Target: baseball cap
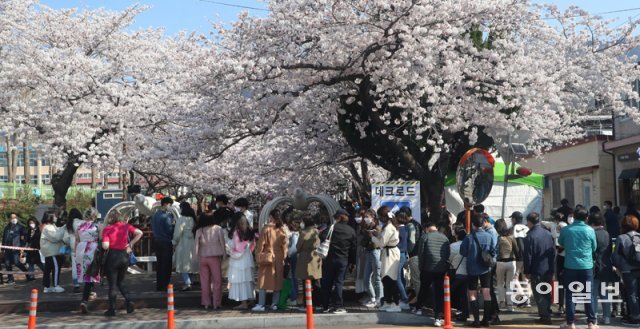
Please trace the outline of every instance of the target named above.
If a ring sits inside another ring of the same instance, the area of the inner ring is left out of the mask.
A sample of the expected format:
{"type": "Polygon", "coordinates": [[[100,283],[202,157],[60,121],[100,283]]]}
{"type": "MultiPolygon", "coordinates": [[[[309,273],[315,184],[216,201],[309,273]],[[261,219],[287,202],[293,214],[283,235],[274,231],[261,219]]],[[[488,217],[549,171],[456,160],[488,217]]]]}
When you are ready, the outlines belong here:
{"type": "Polygon", "coordinates": [[[511,218],[519,219],[523,219],[523,214],[521,212],[517,211],[516,211],[512,213],[510,217],[511,218]]]}

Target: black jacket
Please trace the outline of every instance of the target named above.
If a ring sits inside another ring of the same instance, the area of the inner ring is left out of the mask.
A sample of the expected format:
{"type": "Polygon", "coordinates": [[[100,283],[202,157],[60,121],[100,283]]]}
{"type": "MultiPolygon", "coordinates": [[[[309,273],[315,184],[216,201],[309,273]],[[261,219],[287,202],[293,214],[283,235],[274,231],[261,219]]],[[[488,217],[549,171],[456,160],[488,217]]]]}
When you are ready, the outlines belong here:
{"type": "Polygon", "coordinates": [[[555,252],[555,244],[551,233],[538,224],[529,230],[525,238],[524,243],[523,263],[524,267],[524,274],[546,276],[554,274],[555,252]]]}
{"type": "Polygon", "coordinates": [[[328,254],[327,258],[332,259],[348,260],[349,264],[355,264],[357,239],[355,231],[347,222],[335,223],[332,235],[328,254]]]}
{"type": "Polygon", "coordinates": [[[13,246],[20,247],[25,245],[26,237],[26,232],[25,227],[18,223],[16,224],[8,224],[5,228],[3,234],[2,244],[8,246],[13,246]]]}

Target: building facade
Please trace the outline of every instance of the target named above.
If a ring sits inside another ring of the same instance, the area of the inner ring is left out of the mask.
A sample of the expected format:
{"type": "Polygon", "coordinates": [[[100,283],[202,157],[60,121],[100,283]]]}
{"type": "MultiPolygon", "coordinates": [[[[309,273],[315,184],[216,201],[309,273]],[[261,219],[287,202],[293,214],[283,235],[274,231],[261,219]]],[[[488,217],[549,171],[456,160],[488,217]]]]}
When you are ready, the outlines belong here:
{"type": "Polygon", "coordinates": [[[528,158],[521,161],[522,165],[530,168],[535,172],[545,175],[544,204],[544,216],[548,216],[551,209],[559,207],[561,199],[567,199],[571,206],[582,205],[588,208],[592,206],[602,207],[604,201],[614,201],[615,184],[613,180],[614,168],[614,163],[612,155],[606,153],[603,147],[612,137],[604,135],[594,135],[568,145],[555,147],[548,152],[544,154],[542,158],[528,158]]]}

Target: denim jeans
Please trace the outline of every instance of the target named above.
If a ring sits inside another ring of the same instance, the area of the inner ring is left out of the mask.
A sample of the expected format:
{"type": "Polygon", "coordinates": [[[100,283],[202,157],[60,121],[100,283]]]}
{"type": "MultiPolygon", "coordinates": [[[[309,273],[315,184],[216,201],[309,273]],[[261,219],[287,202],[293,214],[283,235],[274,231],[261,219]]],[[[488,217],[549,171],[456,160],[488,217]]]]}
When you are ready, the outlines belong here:
{"type": "MultiPolygon", "coordinates": [[[[4,259],[5,267],[7,271],[11,271],[13,270],[12,265],[14,265],[24,272],[27,272],[27,268],[19,261],[19,252],[17,251],[7,249],[6,251],[5,249],[4,259]]],[[[13,274],[8,274],[8,281],[10,282],[14,281],[14,277],[13,274]]]]}
{"type": "Polygon", "coordinates": [[[406,281],[404,277],[404,273],[403,270],[404,266],[407,262],[407,256],[405,252],[401,252],[400,255],[400,262],[398,270],[398,276],[396,281],[400,298],[400,301],[406,303],[408,302],[408,297],[406,291],[406,281]]]}
{"type": "Polygon", "coordinates": [[[348,259],[339,259],[335,257],[329,257],[323,263],[323,275],[321,283],[324,309],[328,309],[332,305],[337,308],[343,308],[343,300],[342,296],[344,280],[345,275],[348,263],[348,259]]]}
{"type": "MultiPolygon", "coordinates": [[[[573,324],[575,321],[575,317],[576,303],[573,302],[573,293],[570,288],[571,283],[580,282],[585,288],[575,293],[586,292],[588,285],[593,285],[593,269],[581,270],[577,270],[565,268],[564,271],[564,282],[563,289],[565,292],[566,320],[566,324],[573,324]]],[[[591,298],[589,298],[584,304],[586,314],[588,322],[593,323],[597,323],[596,315],[594,313],[594,309],[591,304],[591,298]]]]}
{"type": "Polygon", "coordinates": [[[298,293],[299,286],[298,281],[295,275],[295,271],[297,264],[297,254],[293,254],[290,258],[290,265],[291,271],[290,275],[291,281],[291,288],[289,296],[289,300],[292,301],[297,301],[298,293]]]}
{"type": "Polygon", "coordinates": [[[189,273],[181,273],[182,280],[185,285],[190,286],[192,283],[189,273]]]}
{"type": "Polygon", "coordinates": [[[382,283],[380,274],[381,272],[380,249],[375,249],[366,252],[365,256],[366,258],[365,262],[364,277],[364,286],[367,290],[367,294],[372,301],[379,301],[382,297],[382,283]]]}
{"type": "Polygon", "coordinates": [[[639,300],[640,294],[639,290],[640,288],[640,272],[636,272],[634,273],[623,273],[622,276],[626,292],[627,308],[627,312],[630,316],[632,320],[640,320],[640,305],[639,300]]]}
{"type": "MultiPolygon", "coordinates": [[[[613,296],[609,299],[608,296],[612,291],[606,291],[601,288],[603,283],[608,286],[612,286],[612,283],[602,282],[598,279],[594,279],[594,285],[592,288],[592,305],[593,311],[597,318],[599,310],[599,300],[614,299],[619,299],[619,296],[613,296]]],[[[602,306],[603,318],[607,319],[611,318],[611,302],[602,302],[602,306]]]]}

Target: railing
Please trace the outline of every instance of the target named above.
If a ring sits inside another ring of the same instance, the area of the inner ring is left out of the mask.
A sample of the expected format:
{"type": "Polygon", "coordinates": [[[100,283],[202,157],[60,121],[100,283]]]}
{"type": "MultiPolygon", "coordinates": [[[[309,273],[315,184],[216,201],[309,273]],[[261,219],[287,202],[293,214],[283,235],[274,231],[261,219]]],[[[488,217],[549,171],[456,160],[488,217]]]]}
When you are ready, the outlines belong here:
{"type": "MultiPolygon", "coordinates": [[[[51,185],[35,185],[15,183],[0,183],[0,199],[15,199],[19,196],[27,194],[41,199],[48,200],[53,199],[54,195],[53,189],[51,185]]],[[[77,187],[71,186],[67,193],[67,198],[71,198],[79,193],[87,193],[89,192],[95,195],[96,191],[82,187],[77,187]]]]}

